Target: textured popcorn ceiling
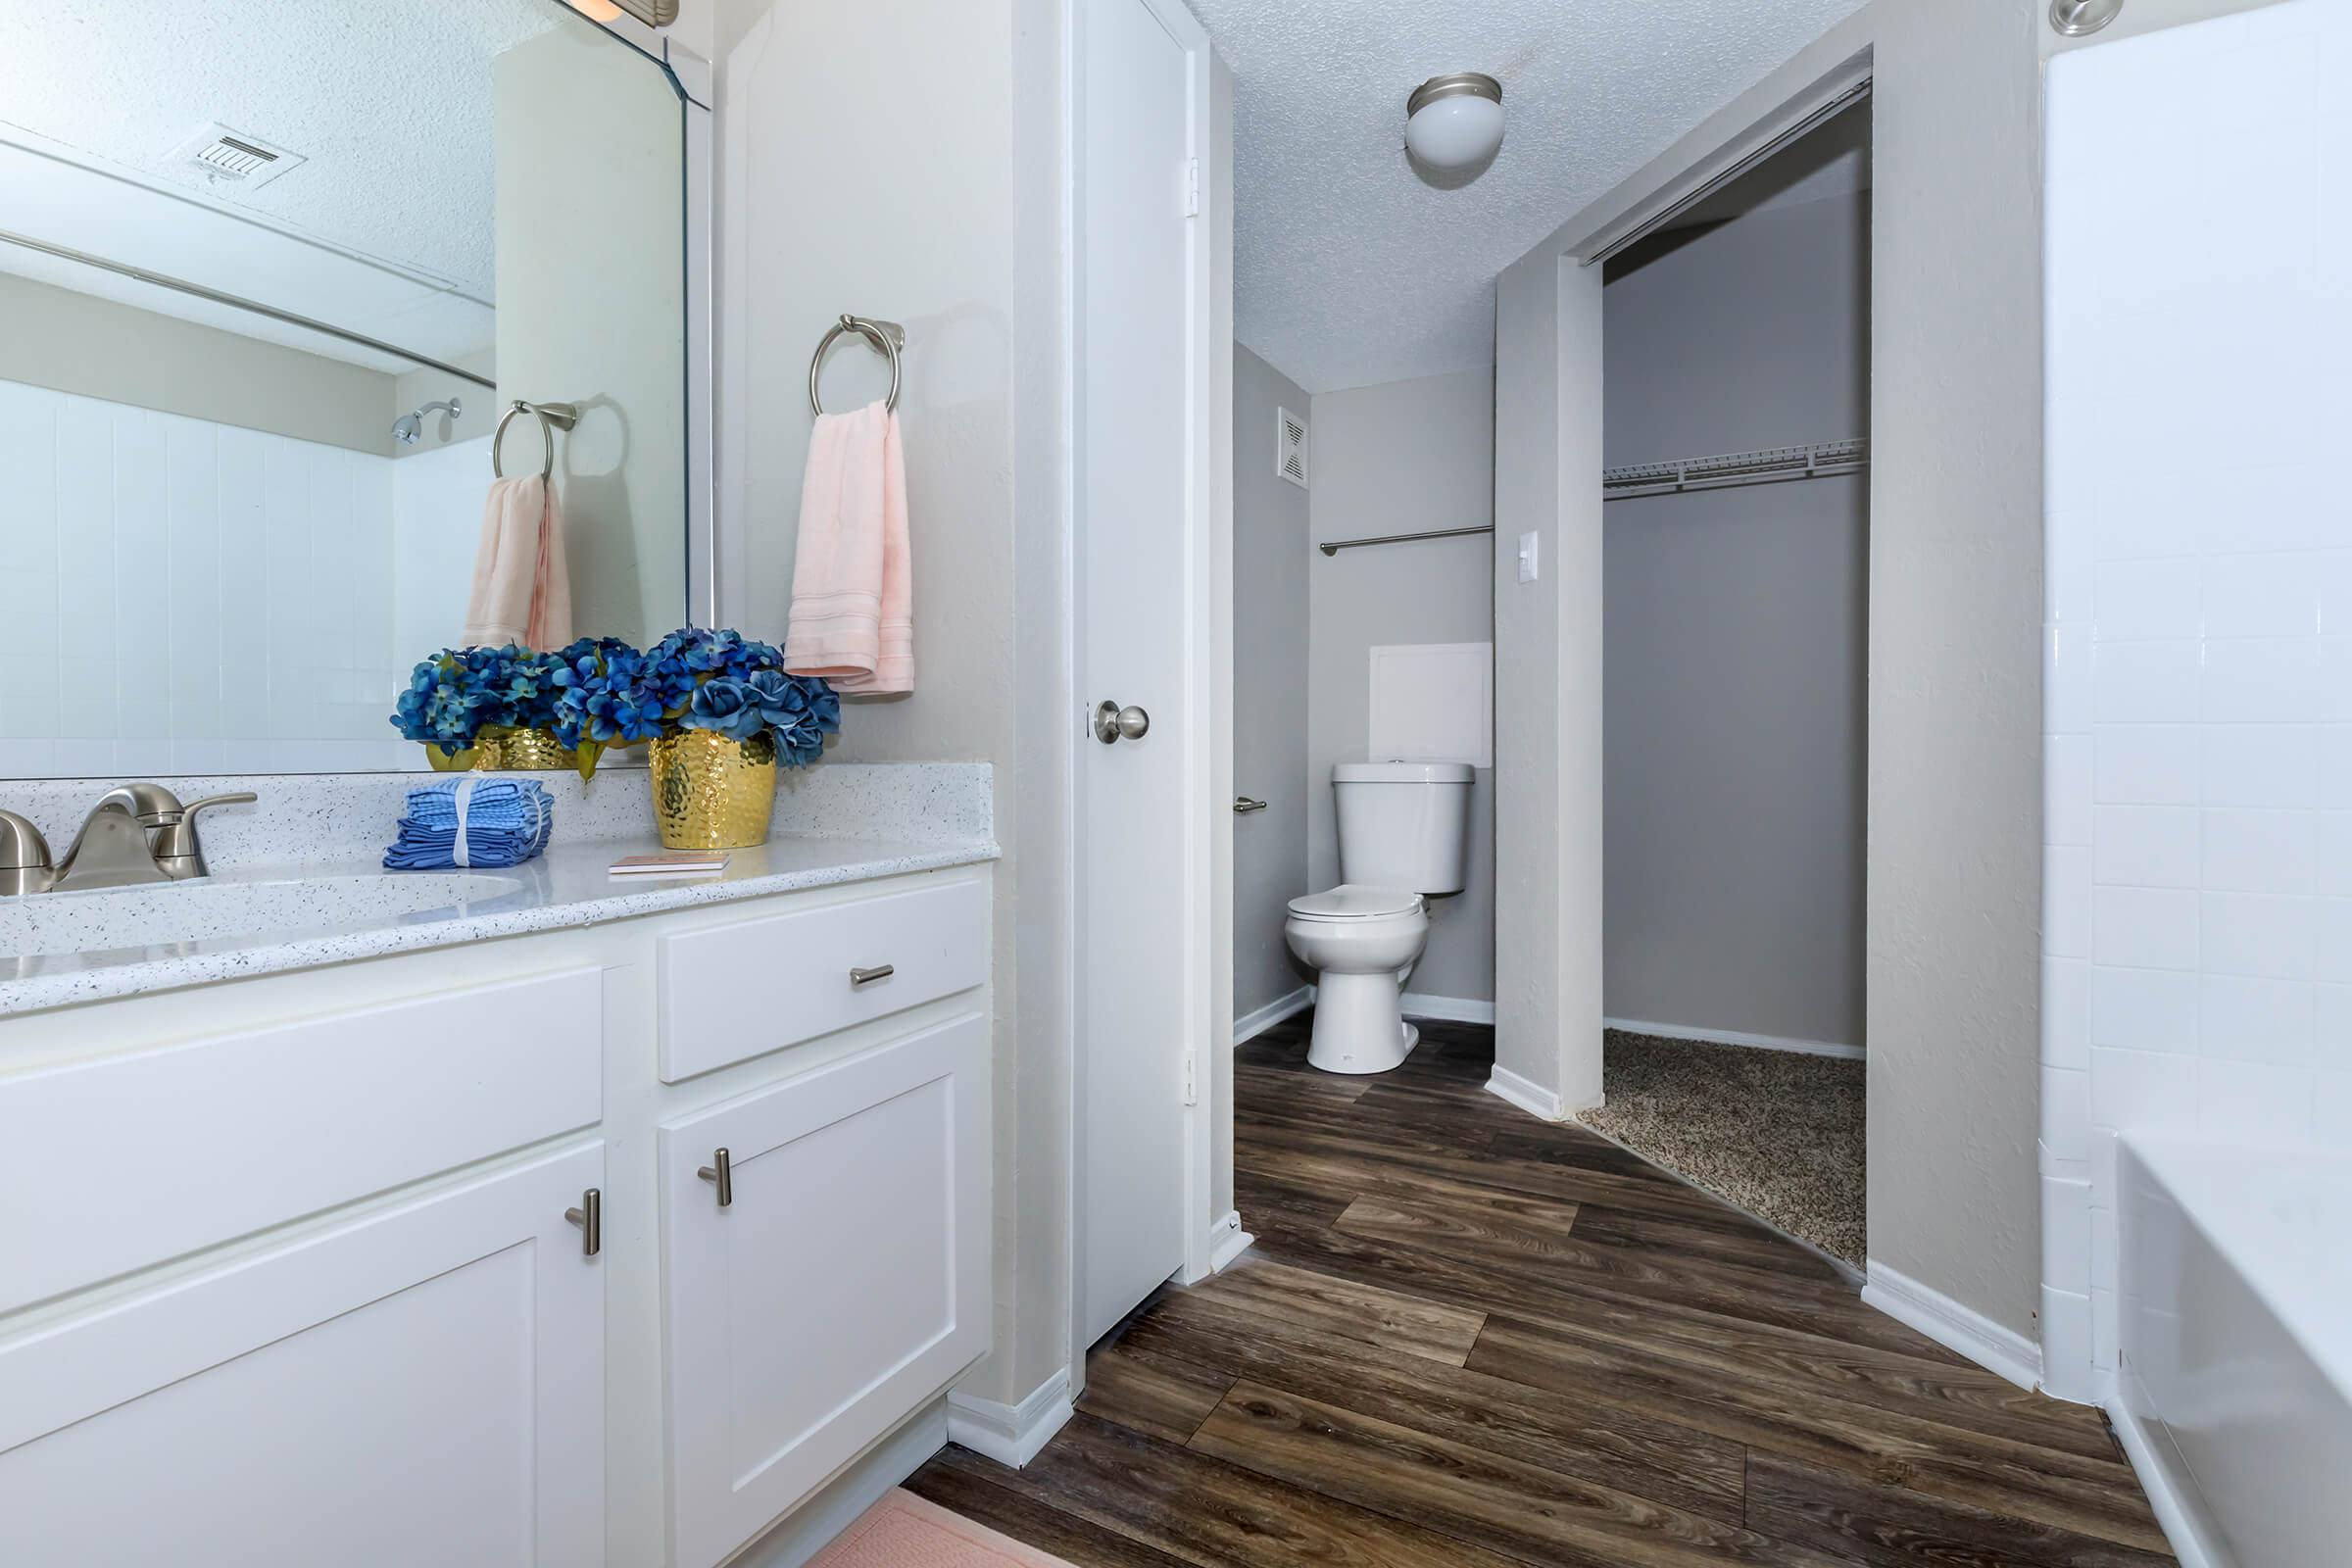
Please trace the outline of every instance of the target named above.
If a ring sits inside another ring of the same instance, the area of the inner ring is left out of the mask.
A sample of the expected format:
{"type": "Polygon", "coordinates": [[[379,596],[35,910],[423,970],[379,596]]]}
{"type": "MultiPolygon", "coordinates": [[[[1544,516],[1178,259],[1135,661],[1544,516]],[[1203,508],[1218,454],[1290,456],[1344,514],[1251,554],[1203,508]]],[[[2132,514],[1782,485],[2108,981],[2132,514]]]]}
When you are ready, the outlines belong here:
{"type": "Polygon", "coordinates": [[[1311,392],[1463,370],[1493,364],[1493,278],[1545,235],[1860,4],[1855,0],[1190,0],[1235,72],[1237,337],[1311,392]],[[1460,189],[1436,189],[1409,167],[1401,143],[1405,96],[1426,76],[1464,70],[1494,74],[1505,86],[1506,143],[1491,169],[1460,189]]]}
{"type": "Polygon", "coordinates": [[[493,298],[493,62],[500,53],[559,24],[566,15],[550,0],[26,0],[10,4],[0,53],[0,136],[12,124],[71,149],[84,161],[446,282],[484,303],[493,298]],[[171,165],[172,149],[209,120],[305,155],[310,162],[257,189],[208,184],[199,171],[171,165]]]}

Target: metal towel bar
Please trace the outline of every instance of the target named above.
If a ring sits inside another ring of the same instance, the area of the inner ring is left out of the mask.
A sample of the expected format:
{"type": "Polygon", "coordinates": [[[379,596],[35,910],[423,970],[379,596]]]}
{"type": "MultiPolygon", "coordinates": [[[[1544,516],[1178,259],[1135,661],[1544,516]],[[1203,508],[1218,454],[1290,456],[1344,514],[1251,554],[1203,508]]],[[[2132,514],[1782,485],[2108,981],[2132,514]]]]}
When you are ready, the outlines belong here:
{"type": "Polygon", "coordinates": [[[846,333],[855,333],[862,337],[887,358],[892,375],[886,400],[886,409],[895,411],[902,386],[902,353],[906,341],[906,329],[900,323],[844,314],[821,338],[812,357],[808,374],[808,397],[812,413],[820,416],[824,414],[819,395],[819,377],[826,354],[835,342],[846,333]]]}
{"type": "Polygon", "coordinates": [[[491,454],[495,477],[504,478],[500,451],[508,425],[518,416],[527,412],[538,417],[543,440],[543,480],[551,478],[556,453],[554,434],[555,429],[572,430],[580,416],[577,405],[566,403],[531,403],[515,399],[510,404],[495,427],[491,454]]]}

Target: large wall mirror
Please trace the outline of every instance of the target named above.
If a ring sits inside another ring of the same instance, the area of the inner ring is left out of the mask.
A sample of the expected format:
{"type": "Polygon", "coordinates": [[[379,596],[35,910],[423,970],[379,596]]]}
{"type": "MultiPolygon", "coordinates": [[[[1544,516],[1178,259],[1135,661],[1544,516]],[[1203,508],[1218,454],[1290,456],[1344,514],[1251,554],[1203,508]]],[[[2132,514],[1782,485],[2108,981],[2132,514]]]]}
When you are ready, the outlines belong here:
{"type": "Polygon", "coordinates": [[[507,475],[550,468],[564,521],[574,632],[648,642],[688,620],[691,449],[689,106],[662,64],[557,0],[407,0],[389,5],[297,0],[78,0],[12,8],[0,76],[0,778],[419,768],[420,751],[387,721],[415,662],[462,640],[493,470],[491,431],[514,402],[578,406],[568,431],[518,416],[501,445],[507,475]]]}

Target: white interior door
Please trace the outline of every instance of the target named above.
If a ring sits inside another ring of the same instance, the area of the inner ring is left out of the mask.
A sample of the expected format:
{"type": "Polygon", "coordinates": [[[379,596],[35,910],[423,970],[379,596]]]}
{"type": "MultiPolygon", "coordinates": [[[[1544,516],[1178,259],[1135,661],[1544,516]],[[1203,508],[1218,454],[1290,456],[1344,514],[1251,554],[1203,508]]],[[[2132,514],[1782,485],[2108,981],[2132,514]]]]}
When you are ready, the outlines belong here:
{"type": "Polygon", "coordinates": [[[1103,744],[1091,729],[1078,742],[1077,926],[1079,1325],[1084,1344],[1097,1339],[1187,1261],[1187,1055],[1206,1018],[1205,681],[1195,667],[1205,647],[1205,487],[1201,470],[1204,298],[1196,160],[1207,44],[1189,15],[1143,0],[1080,0],[1075,137],[1078,259],[1075,423],[1077,688],[1090,716],[1097,704],[1143,710],[1150,729],[1103,744]]]}

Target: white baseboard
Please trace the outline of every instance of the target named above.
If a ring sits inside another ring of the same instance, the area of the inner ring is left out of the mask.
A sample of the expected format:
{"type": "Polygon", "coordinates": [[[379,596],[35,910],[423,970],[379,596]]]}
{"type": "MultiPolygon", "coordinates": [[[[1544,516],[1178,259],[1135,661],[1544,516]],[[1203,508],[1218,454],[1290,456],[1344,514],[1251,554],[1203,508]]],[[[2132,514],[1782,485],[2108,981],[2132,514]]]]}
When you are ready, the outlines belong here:
{"type": "Polygon", "coordinates": [[[1515,1106],[1543,1120],[1555,1122],[1567,1119],[1559,1096],[1496,1064],[1487,1085],[1489,1091],[1515,1106]]]}
{"type": "Polygon", "coordinates": [[[1210,1273],[1221,1273],[1245,1252],[1255,1237],[1242,1228],[1242,1220],[1237,1210],[1228,1214],[1211,1228],[1211,1243],[1209,1250],[1210,1273]]]}
{"type": "Polygon", "coordinates": [[[947,1437],[954,1442],[1009,1468],[1023,1468],[1074,1413],[1067,1370],[1057,1371],[1015,1405],[956,1393],[948,1396],[947,1437]]]}
{"type": "Polygon", "coordinates": [[[2167,1433],[2154,1421],[2144,1421],[2132,1411],[2132,1400],[2119,1385],[2132,1376],[2128,1368],[2118,1378],[2119,1387],[2107,1406],[2114,1431],[2149,1501],[2150,1507],[2182,1568],[2230,1568],[2233,1559],[2221,1547],[2207,1508],[2192,1477],[2167,1433]]]}
{"type": "Polygon", "coordinates": [[[1233,1021],[1233,1044],[1237,1047],[1259,1034],[1310,1007],[1315,1001],[1315,987],[1305,986],[1233,1021]]]}
{"type": "Polygon", "coordinates": [[[801,1568],[892,1490],[911,1476],[949,1442],[947,1400],[936,1399],[842,1469],[809,1499],[728,1561],[728,1568],[801,1568]]]}
{"type": "Polygon", "coordinates": [[[1495,1004],[1489,1000],[1466,999],[1406,992],[1401,998],[1401,1011],[1408,1017],[1421,1017],[1439,1020],[1493,1025],[1496,1020],[1495,1004]]]}
{"type": "Polygon", "coordinates": [[[1864,1302],[2026,1390],[2036,1391],[2040,1378],[2040,1348],[2037,1344],[1953,1299],[1872,1259],[1867,1259],[1867,1282],[1861,1296],[1864,1302]]]}
{"type": "Polygon", "coordinates": [[[1847,1059],[1866,1059],[1867,1050],[1862,1046],[1637,1020],[1603,1017],[1603,1028],[1695,1043],[1724,1045],[1847,1059]]]}

